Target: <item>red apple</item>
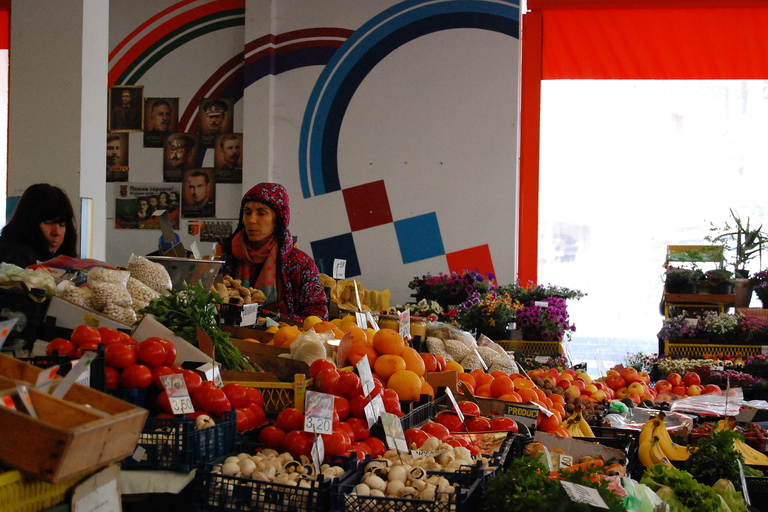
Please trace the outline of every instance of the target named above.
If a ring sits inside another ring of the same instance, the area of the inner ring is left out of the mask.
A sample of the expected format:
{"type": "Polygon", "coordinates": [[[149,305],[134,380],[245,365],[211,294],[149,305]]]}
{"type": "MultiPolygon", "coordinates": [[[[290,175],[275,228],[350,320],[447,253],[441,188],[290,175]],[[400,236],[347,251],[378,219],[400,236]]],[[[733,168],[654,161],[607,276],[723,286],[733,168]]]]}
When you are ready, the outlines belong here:
{"type": "Polygon", "coordinates": [[[688,387],[692,385],[700,385],[701,379],[699,375],[695,372],[687,372],[683,378],[684,385],[688,387]]]}
{"type": "Polygon", "coordinates": [[[572,382],[564,379],[557,382],[557,386],[563,389],[566,389],[572,385],[572,382]]]}
{"type": "Polygon", "coordinates": [[[564,369],[561,373],[561,375],[569,375],[572,377],[576,377],[575,372],[573,369],[567,368],[569,369],[564,369]]]}
{"type": "Polygon", "coordinates": [[[655,383],[655,390],[658,392],[670,392],[674,386],[668,381],[666,380],[660,380],[655,383]]]}
{"type": "Polygon", "coordinates": [[[677,373],[670,373],[667,377],[667,381],[672,384],[673,388],[674,387],[682,385],[682,377],[677,373]]]}
{"type": "Polygon", "coordinates": [[[593,393],[591,390],[585,389],[581,389],[580,392],[582,397],[590,397],[593,393]]]}
{"type": "Polygon", "coordinates": [[[718,396],[722,395],[722,391],[720,387],[717,385],[711,384],[709,384],[703,387],[703,394],[714,394],[718,396]]]}
{"type": "Polygon", "coordinates": [[[643,371],[639,372],[638,373],[638,379],[644,382],[648,385],[650,385],[650,377],[648,373],[643,371]]]}
{"type": "Polygon", "coordinates": [[[591,383],[599,389],[597,390],[605,390],[607,387],[604,382],[598,381],[593,381],[593,383],[591,383]]]}
{"type": "Polygon", "coordinates": [[[560,373],[557,368],[551,368],[545,372],[545,377],[549,377],[555,381],[556,382],[561,379],[560,378],[560,373]]]}
{"type": "Polygon", "coordinates": [[[638,380],[631,383],[627,387],[629,394],[635,394],[639,396],[643,396],[647,392],[647,388],[643,382],[638,380]]]}
{"type": "Polygon", "coordinates": [[[582,379],[578,378],[575,378],[572,384],[579,388],[581,390],[585,389],[586,387],[586,382],[582,379]]]}
{"type": "Polygon", "coordinates": [[[642,400],[640,396],[634,393],[630,393],[626,396],[629,398],[633,401],[636,405],[641,403],[642,400]]]}
{"type": "Polygon", "coordinates": [[[687,394],[690,396],[697,396],[702,394],[703,390],[701,386],[697,384],[693,384],[687,387],[687,394]]]}
{"type": "Polygon", "coordinates": [[[528,372],[528,375],[532,377],[538,376],[543,378],[544,374],[544,370],[540,368],[538,368],[528,372]]]}
{"type": "Polygon", "coordinates": [[[626,387],[626,382],[624,378],[618,375],[612,375],[607,377],[605,383],[606,385],[615,391],[622,388],[626,387]]]}
{"type": "Polygon", "coordinates": [[[638,371],[634,368],[630,367],[626,367],[622,369],[621,374],[627,384],[634,382],[638,379],[638,371]]]}
{"type": "Polygon", "coordinates": [[[676,386],[671,390],[671,394],[672,393],[679,396],[687,396],[687,388],[684,386],[676,386]]]}

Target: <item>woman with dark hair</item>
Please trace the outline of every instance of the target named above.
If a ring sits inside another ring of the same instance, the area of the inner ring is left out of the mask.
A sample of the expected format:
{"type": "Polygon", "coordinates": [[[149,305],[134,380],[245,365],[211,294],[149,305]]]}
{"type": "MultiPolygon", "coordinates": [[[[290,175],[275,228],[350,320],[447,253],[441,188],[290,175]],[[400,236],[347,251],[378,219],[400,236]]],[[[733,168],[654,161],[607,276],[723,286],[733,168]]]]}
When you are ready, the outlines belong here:
{"type": "Polygon", "coordinates": [[[247,192],[242,199],[238,225],[234,234],[222,241],[224,263],[222,273],[242,281],[242,286],[260,289],[267,297],[260,309],[270,312],[280,313],[280,317],[302,322],[307,316],[315,315],[324,320],[328,318],[327,299],[319,278],[319,272],[313,260],[304,252],[294,247],[292,237],[288,228],[290,217],[289,198],[286,190],[282,185],[271,183],[260,183],[247,192]]]}
{"type": "Polygon", "coordinates": [[[26,189],[16,207],[13,215],[0,234],[0,262],[11,263],[23,268],[41,261],[45,261],[59,255],[77,257],[77,232],[72,204],[63,189],[47,184],[35,184],[26,189]]]}

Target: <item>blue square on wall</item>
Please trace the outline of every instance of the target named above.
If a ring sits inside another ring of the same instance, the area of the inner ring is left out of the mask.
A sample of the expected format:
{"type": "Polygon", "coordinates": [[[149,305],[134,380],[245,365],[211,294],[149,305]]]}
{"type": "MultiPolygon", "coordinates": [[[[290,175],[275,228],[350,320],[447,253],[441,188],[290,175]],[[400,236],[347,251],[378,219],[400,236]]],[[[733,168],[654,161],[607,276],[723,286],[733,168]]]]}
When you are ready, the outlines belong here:
{"type": "Polygon", "coordinates": [[[404,265],[405,264],[443,255],[445,252],[435,212],[430,213],[394,222],[395,229],[404,265]]]}
{"type": "Polygon", "coordinates": [[[333,264],[335,259],[346,260],[345,278],[349,278],[361,275],[360,267],[352,234],[349,233],[341,235],[310,242],[314,260],[320,272],[333,277],[333,264]]]}

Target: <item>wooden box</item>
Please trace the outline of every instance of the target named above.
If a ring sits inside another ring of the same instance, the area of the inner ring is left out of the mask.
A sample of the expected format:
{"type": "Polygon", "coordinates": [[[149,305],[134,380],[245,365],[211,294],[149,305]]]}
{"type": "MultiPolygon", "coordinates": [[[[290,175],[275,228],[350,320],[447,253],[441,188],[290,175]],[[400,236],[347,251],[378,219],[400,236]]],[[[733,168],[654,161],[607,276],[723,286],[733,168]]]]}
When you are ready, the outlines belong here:
{"type": "MultiPolygon", "coordinates": [[[[0,445],[0,461],[54,483],[91,472],[112,462],[121,460],[133,454],[147,416],[148,411],[108,395],[77,384],[73,385],[62,400],[33,389],[39,373],[43,370],[0,353],[0,395],[6,395],[15,391],[18,382],[28,385],[31,402],[38,415],[37,420],[24,412],[0,406],[0,424],[2,428],[2,441],[0,445]]],[[[61,378],[57,378],[51,386],[51,390],[61,383],[61,378]]]]}

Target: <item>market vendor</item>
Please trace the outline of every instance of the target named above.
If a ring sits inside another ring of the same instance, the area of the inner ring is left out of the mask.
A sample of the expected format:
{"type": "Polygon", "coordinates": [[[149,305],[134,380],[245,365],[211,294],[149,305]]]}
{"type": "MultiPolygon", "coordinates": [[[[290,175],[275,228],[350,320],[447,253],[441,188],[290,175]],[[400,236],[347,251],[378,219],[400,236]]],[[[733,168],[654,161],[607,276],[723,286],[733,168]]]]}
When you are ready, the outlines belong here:
{"type": "Polygon", "coordinates": [[[38,262],[46,261],[60,255],[79,257],[76,250],[77,242],[77,233],[72,204],[66,193],[58,187],[44,183],[32,185],[25,190],[16,207],[12,217],[1,231],[0,238],[0,262],[10,263],[25,268],[38,262]]]}
{"type": "Polygon", "coordinates": [[[221,241],[224,262],[221,273],[242,281],[242,286],[257,288],[264,292],[266,300],[262,305],[263,312],[280,313],[280,317],[302,322],[307,316],[315,315],[327,321],[328,315],[326,295],[320,282],[318,269],[312,259],[304,252],[294,247],[292,237],[288,228],[290,219],[289,197],[285,188],[281,185],[273,183],[260,183],[248,191],[242,199],[238,225],[233,235],[221,241]]]}

